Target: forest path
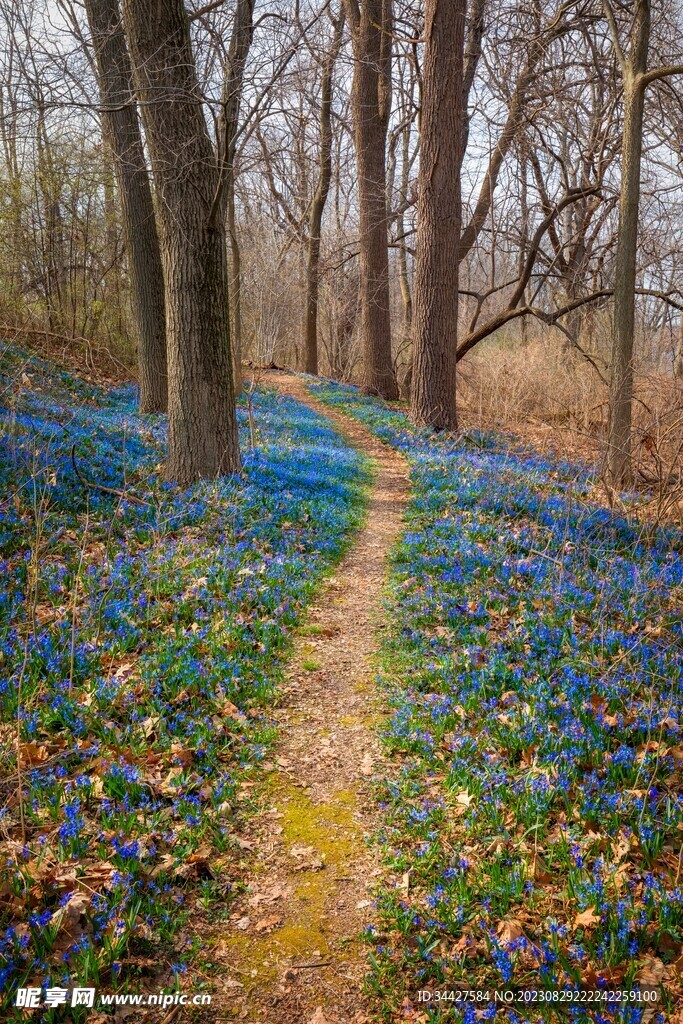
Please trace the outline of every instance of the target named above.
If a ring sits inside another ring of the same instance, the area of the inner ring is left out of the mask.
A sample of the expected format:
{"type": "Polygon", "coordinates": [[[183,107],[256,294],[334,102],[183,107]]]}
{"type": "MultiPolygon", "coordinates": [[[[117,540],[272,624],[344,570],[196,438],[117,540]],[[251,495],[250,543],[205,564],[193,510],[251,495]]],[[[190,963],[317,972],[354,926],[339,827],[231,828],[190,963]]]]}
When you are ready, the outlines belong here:
{"type": "Polygon", "coordinates": [[[399,535],[408,494],[408,467],[403,457],[382,444],[365,427],[323,405],[312,396],[301,380],[283,373],[267,373],[261,381],[326,416],[343,436],[372,459],[375,467],[364,526],[312,605],[296,638],[282,703],[276,712],[280,732],[262,813],[252,822],[246,841],[251,848],[247,893],[213,947],[214,959],[225,965],[224,994],[213,999],[226,1007],[229,1019],[287,1024],[359,1024],[367,1019],[362,992],[367,957],[357,934],[369,920],[371,892],[381,870],[365,840],[377,824],[370,782],[382,759],[376,726],[381,717],[380,699],[373,682],[372,656],[377,651],[387,554],[399,535]]]}

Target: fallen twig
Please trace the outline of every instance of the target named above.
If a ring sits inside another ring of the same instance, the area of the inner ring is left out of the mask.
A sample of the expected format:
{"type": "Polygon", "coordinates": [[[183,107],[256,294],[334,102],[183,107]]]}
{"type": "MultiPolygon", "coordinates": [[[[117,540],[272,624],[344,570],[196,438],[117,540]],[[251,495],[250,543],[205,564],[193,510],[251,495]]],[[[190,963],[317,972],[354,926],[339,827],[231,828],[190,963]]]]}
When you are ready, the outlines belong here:
{"type": "Polygon", "coordinates": [[[72,464],[77,477],[83,485],[91,489],[116,496],[124,500],[132,502],[141,506],[145,506],[149,507],[149,503],[129,492],[121,490],[91,481],[82,474],[76,462],[76,445],[73,443],[71,452],[72,464]]]}

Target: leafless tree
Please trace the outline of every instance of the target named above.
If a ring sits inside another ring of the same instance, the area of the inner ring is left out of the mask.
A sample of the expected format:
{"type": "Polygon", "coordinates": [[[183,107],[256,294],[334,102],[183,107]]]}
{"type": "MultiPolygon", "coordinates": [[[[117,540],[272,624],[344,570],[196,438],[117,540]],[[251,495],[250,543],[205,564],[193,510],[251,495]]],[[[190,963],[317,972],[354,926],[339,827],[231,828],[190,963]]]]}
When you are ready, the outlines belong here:
{"type": "Polygon", "coordinates": [[[354,55],[353,110],[357,160],[360,233],[361,328],[363,351],[362,384],[367,393],[380,395],[386,399],[397,399],[398,389],[392,365],[386,182],[386,146],[392,95],[392,54],[393,0],[344,0],[347,19],[351,28],[354,55]]]}
{"type": "Polygon", "coordinates": [[[131,296],[137,332],[141,412],[166,412],[168,399],[165,308],[162,265],[152,196],[134,97],[132,73],[118,0],[85,0],[97,67],[105,135],[113,154],[122,213],[131,286],[131,296]]]}
{"type": "Polygon", "coordinates": [[[211,477],[240,470],[240,460],[233,392],[229,320],[227,260],[223,211],[215,215],[216,198],[221,192],[220,175],[202,107],[186,12],[181,0],[161,0],[152,12],[134,0],[124,0],[123,12],[157,192],[166,299],[169,379],[169,477],[186,486],[201,477],[211,477]]]}
{"type": "Polygon", "coordinates": [[[619,212],[619,230],[615,269],[614,304],[611,360],[609,433],[608,438],[608,471],[610,482],[615,486],[631,482],[631,445],[633,389],[633,348],[635,317],[636,277],[645,91],[651,83],[683,72],[683,65],[674,65],[648,70],[651,27],[651,0],[636,0],[630,31],[630,43],[627,49],[622,47],[615,13],[609,0],[603,0],[603,6],[622,74],[624,117],[622,138],[621,181],[619,212]]]}
{"type": "Polygon", "coordinates": [[[458,272],[461,216],[460,171],[464,130],[463,103],[463,66],[466,8],[464,0],[445,5],[437,0],[427,0],[422,98],[421,151],[415,298],[415,338],[413,356],[411,415],[416,423],[450,431],[456,427],[456,351],[458,327],[458,272]]]}
{"type": "Polygon", "coordinates": [[[254,0],[238,0],[235,11],[233,26],[224,72],[224,82],[221,100],[221,111],[217,128],[218,137],[219,183],[209,216],[210,226],[215,229],[219,210],[227,209],[227,225],[231,257],[231,315],[234,387],[237,394],[241,389],[242,337],[241,293],[241,263],[235,211],[235,155],[236,151],[239,113],[244,81],[245,66],[254,35],[254,0]]]}
{"type": "Polygon", "coordinates": [[[321,233],[323,215],[329,191],[332,172],[332,125],[331,121],[333,74],[342,43],[344,24],[344,10],[342,6],[333,24],[333,38],[324,58],[320,91],[320,127],[318,180],[310,208],[308,227],[308,247],[306,273],[306,301],[304,339],[305,371],[316,376],[318,372],[318,317],[321,233]]]}

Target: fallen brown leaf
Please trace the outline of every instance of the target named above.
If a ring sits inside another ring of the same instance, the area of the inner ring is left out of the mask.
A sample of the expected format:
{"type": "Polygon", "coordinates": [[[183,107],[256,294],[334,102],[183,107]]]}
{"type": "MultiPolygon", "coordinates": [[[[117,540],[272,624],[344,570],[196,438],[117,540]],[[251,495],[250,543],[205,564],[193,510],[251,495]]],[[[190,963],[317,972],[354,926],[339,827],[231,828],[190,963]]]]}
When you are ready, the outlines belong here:
{"type": "Polygon", "coordinates": [[[265,932],[270,931],[282,923],[282,917],[278,915],[270,915],[258,921],[255,926],[255,930],[258,932],[265,932]]]}
{"type": "Polygon", "coordinates": [[[595,913],[595,909],[591,907],[584,911],[576,915],[573,924],[574,930],[580,927],[587,928],[592,928],[600,922],[600,915],[595,913]]]}
{"type": "Polygon", "coordinates": [[[502,945],[506,946],[525,935],[521,922],[518,919],[510,918],[500,922],[497,929],[498,936],[502,945]]]}
{"type": "Polygon", "coordinates": [[[329,1020],[325,1015],[323,1011],[322,1007],[317,1007],[312,1017],[308,1019],[308,1024],[330,1024],[329,1020]]]}

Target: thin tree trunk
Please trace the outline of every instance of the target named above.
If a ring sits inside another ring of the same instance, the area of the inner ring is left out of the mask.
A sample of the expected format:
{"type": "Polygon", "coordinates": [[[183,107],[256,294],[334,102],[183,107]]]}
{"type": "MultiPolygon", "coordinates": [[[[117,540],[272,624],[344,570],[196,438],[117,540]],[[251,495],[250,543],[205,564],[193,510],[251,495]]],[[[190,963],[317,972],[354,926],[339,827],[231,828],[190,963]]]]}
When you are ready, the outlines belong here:
{"type": "Polygon", "coordinates": [[[121,19],[119,0],[84,0],[94,47],[103,112],[104,134],[113,154],[121,206],[131,288],[131,298],[137,335],[140,386],[140,411],[149,413],[166,411],[168,382],[163,271],[152,196],[133,91],[132,70],[121,19]]]}
{"type": "MultiPolygon", "coordinates": [[[[402,212],[397,223],[399,243],[398,255],[399,273],[399,281],[403,305],[403,329],[406,339],[410,338],[412,332],[413,318],[413,301],[408,270],[407,248],[405,242],[405,219],[402,212]]],[[[402,206],[406,203],[408,198],[409,176],[410,138],[411,131],[410,124],[403,129],[402,144],[401,191],[399,198],[402,206]]]]}
{"type": "Polygon", "coordinates": [[[458,316],[458,270],[461,221],[460,158],[463,136],[463,61],[466,0],[452,0],[447,4],[434,0],[426,0],[425,31],[426,40],[423,76],[417,248],[415,287],[415,338],[411,395],[411,416],[417,424],[448,430],[456,429],[456,359],[458,316]]]}
{"type": "Polygon", "coordinates": [[[647,68],[650,28],[650,0],[638,0],[632,32],[631,52],[622,64],[624,92],[624,115],[618,239],[615,266],[614,304],[611,349],[610,410],[609,416],[607,462],[609,479],[613,486],[625,485],[632,480],[631,448],[633,382],[633,354],[637,250],[645,84],[642,76],[647,68]]]}
{"type": "Polygon", "coordinates": [[[209,223],[219,188],[219,172],[205,120],[192,49],[187,14],[182,0],[157,0],[152,9],[137,0],[124,0],[124,18],[158,196],[159,223],[165,284],[169,372],[169,477],[185,486],[202,477],[211,478],[241,469],[233,390],[230,339],[227,260],[224,227],[224,208],[219,208],[215,223],[209,223]]]}
{"type": "Polygon", "coordinates": [[[231,251],[230,284],[233,334],[232,339],[233,381],[236,395],[242,391],[241,260],[235,213],[235,173],[234,169],[239,113],[243,87],[244,71],[254,32],[253,16],[254,12],[254,0],[238,0],[235,11],[233,26],[224,72],[224,79],[217,136],[218,140],[219,178],[209,216],[209,227],[214,227],[218,222],[219,211],[225,210],[227,214],[227,227],[231,251]]]}
{"type": "Polygon", "coordinates": [[[122,263],[119,242],[119,221],[116,202],[115,169],[108,160],[103,183],[106,250],[106,259],[109,269],[106,285],[106,301],[112,308],[107,320],[114,323],[118,336],[123,336],[125,332],[122,302],[125,293],[122,263]]]}
{"type": "Polygon", "coordinates": [[[386,142],[391,103],[392,39],[392,0],[352,0],[345,0],[347,18],[351,26],[354,55],[354,71],[352,100],[358,172],[360,247],[361,328],[363,357],[362,384],[364,391],[391,400],[398,399],[398,389],[392,365],[386,184],[386,142]]]}
{"type": "Polygon", "coordinates": [[[318,317],[319,295],[319,270],[322,218],[330,187],[332,164],[331,158],[332,142],[331,117],[333,76],[334,66],[340,50],[343,35],[344,17],[343,8],[334,24],[334,35],[332,45],[323,66],[321,89],[319,162],[318,180],[309,215],[309,232],[306,271],[306,293],[304,339],[305,372],[314,375],[318,375],[318,317]]]}
{"type": "Polygon", "coordinates": [[[57,172],[53,162],[51,142],[46,130],[44,106],[41,101],[38,105],[38,118],[36,128],[37,168],[37,186],[42,205],[43,221],[43,246],[44,289],[49,327],[52,332],[58,333],[66,331],[66,262],[63,249],[65,235],[61,209],[61,190],[57,172]]]}
{"type": "Polygon", "coordinates": [[[24,226],[24,203],[18,146],[20,134],[18,128],[19,115],[15,92],[7,83],[7,89],[0,89],[0,136],[4,160],[4,170],[7,177],[7,194],[8,199],[5,216],[12,242],[10,249],[11,262],[8,267],[10,308],[20,308],[28,256],[24,226]]]}
{"type": "MultiPolygon", "coordinates": [[[[529,238],[528,175],[527,140],[522,136],[518,149],[518,161],[520,181],[520,240],[518,258],[518,277],[521,278],[524,272],[529,238]]],[[[521,345],[526,345],[528,341],[528,317],[522,317],[521,330],[521,345]]]]}
{"type": "Polygon", "coordinates": [[[683,309],[680,316],[678,334],[674,349],[673,368],[673,375],[679,381],[683,376],[683,309]]]}
{"type": "Polygon", "coordinates": [[[233,360],[233,381],[235,395],[239,395],[243,389],[242,366],[242,347],[241,254],[236,221],[234,172],[231,167],[226,186],[227,210],[227,224],[230,249],[230,301],[232,350],[233,360]]]}

